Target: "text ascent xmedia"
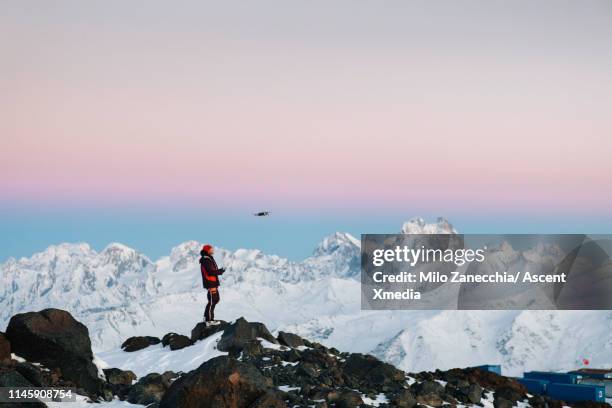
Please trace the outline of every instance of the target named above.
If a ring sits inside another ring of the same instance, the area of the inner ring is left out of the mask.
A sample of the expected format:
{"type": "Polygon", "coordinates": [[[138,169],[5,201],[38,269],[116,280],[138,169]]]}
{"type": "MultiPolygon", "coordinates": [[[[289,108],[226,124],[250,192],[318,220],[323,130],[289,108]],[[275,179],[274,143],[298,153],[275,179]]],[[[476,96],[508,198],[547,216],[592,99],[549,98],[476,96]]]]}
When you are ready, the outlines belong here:
{"type": "MultiPolygon", "coordinates": [[[[375,272],[372,276],[373,281],[377,283],[390,283],[394,284],[411,283],[458,283],[507,284],[528,283],[532,284],[553,283],[565,283],[567,278],[565,273],[557,274],[536,274],[529,272],[497,272],[490,274],[480,274],[468,275],[462,274],[456,271],[445,274],[438,272],[430,271],[432,272],[402,272],[395,274],[386,274],[382,272],[375,272]]],[[[421,300],[421,292],[411,288],[407,288],[403,290],[386,290],[382,288],[373,288],[373,293],[372,300],[421,300]]]]}

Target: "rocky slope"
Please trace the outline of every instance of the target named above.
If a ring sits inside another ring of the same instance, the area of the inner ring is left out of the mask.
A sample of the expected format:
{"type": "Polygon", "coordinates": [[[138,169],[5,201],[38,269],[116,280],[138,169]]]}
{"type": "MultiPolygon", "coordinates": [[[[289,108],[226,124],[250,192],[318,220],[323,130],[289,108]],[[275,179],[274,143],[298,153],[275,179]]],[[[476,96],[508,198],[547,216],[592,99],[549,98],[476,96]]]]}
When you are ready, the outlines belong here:
{"type": "Polygon", "coordinates": [[[5,336],[0,336],[1,341],[20,353],[0,362],[0,386],[40,386],[77,387],[80,393],[93,400],[110,404],[122,401],[150,407],[249,407],[253,408],[282,407],[389,407],[492,406],[506,408],[513,406],[562,407],[565,403],[538,396],[528,396],[525,389],[513,379],[472,368],[416,373],[407,373],[370,355],[342,352],[287,332],[281,332],[274,337],[264,324],[249,322],[242,318],[233,322],[207,328],[201,323],[194,327],[190,337],[174,333],[164,336],[162,341],[153,337],[125,339],[123,350],[118,351],[126,363],[131,355],[155,349],[164,353],[166,361],[180,362],[180,353],[211,347],[216,352],[192,361],[193,369],[142,373],[138,375],[125,367],[106,368],[101,372],[96,371],[86,328],[65,311],[49,309],[13,316],[5,336]],[[27,342],[22,335],[27,332],[27,342]]]}

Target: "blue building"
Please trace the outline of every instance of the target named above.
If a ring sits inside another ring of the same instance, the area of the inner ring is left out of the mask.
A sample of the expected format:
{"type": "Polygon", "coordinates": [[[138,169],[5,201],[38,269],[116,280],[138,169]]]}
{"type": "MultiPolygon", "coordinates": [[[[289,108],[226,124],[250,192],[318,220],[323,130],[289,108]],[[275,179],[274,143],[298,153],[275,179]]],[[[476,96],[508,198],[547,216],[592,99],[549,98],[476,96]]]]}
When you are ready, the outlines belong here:
{"type": "Polygon", "coordinates": [[[561,373],[553,372],[533,371],[523,373],[524,378],[543,380],[549,381],[550,383],[573,384],[578,384],[578,379],[582,377],[577,374],[561,373]]]}
{"type": "Polygon", "coordinates": [[[604,387],[596,385],[568,384],[551,383],[548,387],[548,395],[556,399],[572,402],[579,401],[586,401],[605,402],[605,391],[604,387]]]}
{"type": "Polygon", "coordinates": [[[582,401],[586,401],[605,402],[606,397],[612,397],[612,370],[581,369],[565,373],[554,372],[536,371],[525,372],[523,378],[516,379],[532,394],[546,395],[552,398],[569,402],[582,401]]]}

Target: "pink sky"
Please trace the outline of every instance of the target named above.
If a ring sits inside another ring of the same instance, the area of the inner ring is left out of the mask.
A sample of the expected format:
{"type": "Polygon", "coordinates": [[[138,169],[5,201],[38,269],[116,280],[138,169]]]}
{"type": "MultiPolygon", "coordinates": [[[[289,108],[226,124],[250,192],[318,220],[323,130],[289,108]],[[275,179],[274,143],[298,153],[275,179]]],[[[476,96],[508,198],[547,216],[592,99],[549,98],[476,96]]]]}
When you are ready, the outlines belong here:
{"type": "Polygon", "coordinates": [[[90,203],[103,204],[167,202],[178,205],[208,202],[212,196],[218,206],[242,201],[341,209],[348,205],[399,208],[416,203],[434,208],[454,205],[467,209],[521,210],[527,212],[581,212],[586,209],[607,214],[612,203],[612,49],[610,45],[612,8],[608,2],[563,3],[553,2],[498,4],[472,2],[473,7],[444,6],[400,2],[366,3],[296,2],[291,8],[283,2],[244,6],[197,2],[170,10],[158,3],[95,2],[95,8],[80,2],[59,2],[56,6],[12,1],[0,17],[0,47],[3,69],[0,78],[0,185],[3,203],[90,203]]]}

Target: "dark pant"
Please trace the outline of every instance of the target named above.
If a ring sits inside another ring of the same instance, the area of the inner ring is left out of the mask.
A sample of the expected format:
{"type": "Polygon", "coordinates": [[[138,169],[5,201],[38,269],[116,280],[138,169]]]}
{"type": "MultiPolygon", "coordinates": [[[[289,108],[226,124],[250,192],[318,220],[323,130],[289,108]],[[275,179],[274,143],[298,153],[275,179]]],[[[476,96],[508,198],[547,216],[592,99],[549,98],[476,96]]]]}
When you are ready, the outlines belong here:
{"type": "Polygon", "coordinates": [[[210,321],[214,320],[214,312],[215,306],[219,303],[220,299],[218,288],[209,288],[207,294],[208,302],[205,309],[204,317],[205,321],[210,321]]]}

